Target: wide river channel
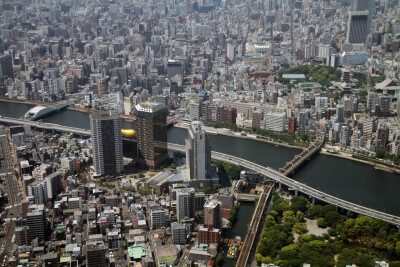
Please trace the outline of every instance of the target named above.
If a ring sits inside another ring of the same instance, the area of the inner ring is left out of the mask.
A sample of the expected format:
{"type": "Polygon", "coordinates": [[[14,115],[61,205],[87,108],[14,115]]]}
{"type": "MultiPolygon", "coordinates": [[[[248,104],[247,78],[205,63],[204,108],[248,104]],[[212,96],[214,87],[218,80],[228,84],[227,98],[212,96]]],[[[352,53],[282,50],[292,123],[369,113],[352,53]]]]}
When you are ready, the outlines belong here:
{"type": "MultiPolygon", "coordinates": [[[[372,166],[357,162],[321,154],[316,156],[296,173],[293,178],[317,189],[351,202],[395,215],[400,216],[400,175],[376,169],[372,166]]],[[[297,154],[299,154],[299,150],[257,141],[219,135],[210,135],[210,142],[213,150],[244,158],[262,165],[278,169],[283,166],[297,154]]],[[[74,127],[89,129],[89,114],[70,110],[65,110],[47,117],[42,121],[74,127]]],[[[0,116],[20,118],[32,105],[0,101],[0,116]]],[[[187,130],[171,126],[168,131],[168,141],[183,145],[187,134],[187,130]]],[[[123,120],[123,128],[135,128],[134,122],[123,120]]]]}

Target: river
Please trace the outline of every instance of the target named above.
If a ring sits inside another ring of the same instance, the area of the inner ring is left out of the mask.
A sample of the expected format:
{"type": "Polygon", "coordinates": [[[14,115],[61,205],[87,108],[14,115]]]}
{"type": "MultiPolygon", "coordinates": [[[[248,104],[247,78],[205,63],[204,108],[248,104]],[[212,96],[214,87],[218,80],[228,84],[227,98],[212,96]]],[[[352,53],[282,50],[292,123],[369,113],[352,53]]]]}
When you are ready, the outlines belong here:
{"type": "MultiPolygon", "coordinates": [[[[372,166],[357,162],[326,155],[317,155],[297,172],[293,178],[322,191],[352,202],[395,215],[400,216],[400,194],[397,193],[400,188],[400,175],[374,169],[372,166]]],[[[217,135],[210,135],[210,144],[213,150],[238,156],[259,164],[277,169],[285,165],[286,162],[291,160],[295,155],[299,153],[298,149],[283,147],[253,140],[217,135]]],[[[47,117],[43,121],[75,127],[89,129],[89,114],[70,110],[65,110],[47,117]]],[[[10,117],[20,117],[32,106],[25,104],[5,102],[0,102],[0,115],[10,117]]],[[[168,141],[174,143],[183,144],[187,134],[187,130],[174,127],[168,129],[168,141]]],[[[123,120],[123,128],[135,128],[134,122],[123,120]]]]}
{"type": "MultiPolygon", "coordinates": [[[[242,237],[241,238],[243,242],[247,233],[248,225],[249,224],[254,212],[255,204],[254,202],[240,202],[240,205],[237,211],[236,219],[235,223],[232,227],[229,232],[229,239],[233,239],[237,236],[238,236],[242,237]]],[[[224,258],[222,266],[226,266],[226,267],[235,265],[237,258],[235,259],[231,259],[226,257],[226,254],[228,250],[228,246],[225,251],[224,258]]]]}

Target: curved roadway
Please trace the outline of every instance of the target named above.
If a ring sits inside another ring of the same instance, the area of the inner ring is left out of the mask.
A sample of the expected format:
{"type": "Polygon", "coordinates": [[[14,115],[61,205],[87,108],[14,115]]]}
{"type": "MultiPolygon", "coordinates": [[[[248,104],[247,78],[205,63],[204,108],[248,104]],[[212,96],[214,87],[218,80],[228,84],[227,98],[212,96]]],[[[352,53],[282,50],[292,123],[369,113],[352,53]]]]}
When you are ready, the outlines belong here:
{"type": "MultiPolygon", "coordinates": [[[[269,167],[265,167],[241,158],[225,154],[218,152],[212,151],[212,158],[217,160],[226,161],[256,171],[265,176],[277,182],[285,185],[293,189],[320,200],[359,214],[363,214],[378,219],[383,220],[400,227],[400,217],[399,217],[375,210],[349,202],[317,190],[311,187],[294,180],[284,175],[278,171],[269,167]]],[[[51,130],[56,130],[66,132],[70,132],[83,135],[89,135],[91,134],[90,130],[59,125],[55,124],[29,121],[23,119],[7,118],[0,118],[0,122],[4,122],[12,124],[26,124],[51,130]]],[[[185,146],[171,143],[168,143],[168,149],[179,151],[186,152],[185,146]]]]}
{"type": "MultiPolygon", "coordinates": [[[[343,200],[315,189],[292,179],[282,174],[278,171],[269,167],[265,167],[241,158],[213,151],[211,155],[213,159],[230,162],[234,164],[239,165],[248,169],[256,171],[265,176],[279,183],[281,183],[293,189],[320,200],[359,214],[363,214],[371,217],[385,221],[395,225],[400,226],[400,217],[399,217],[375,210],[362,206],[343,200]]],[[[168,143],[168,149],[184,152],[186,151],[185,146],[176,144],[168,143]]]]}

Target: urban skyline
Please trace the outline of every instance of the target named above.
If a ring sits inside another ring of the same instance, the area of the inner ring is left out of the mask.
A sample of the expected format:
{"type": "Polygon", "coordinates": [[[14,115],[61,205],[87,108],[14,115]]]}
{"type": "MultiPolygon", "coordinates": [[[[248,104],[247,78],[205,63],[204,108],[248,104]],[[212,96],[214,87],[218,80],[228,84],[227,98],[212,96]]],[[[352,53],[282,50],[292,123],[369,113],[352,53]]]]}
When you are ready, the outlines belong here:
{"type": "Polygon", "coordinates": [[[166,1],[2,0],[0,4],[0,241],[0,260],[4,266],[193,266],[398,266],[400,262],[400,211],[397,205],[400,167],[400,1],[396,0],[299,0],[236,0],[166,1]]]}

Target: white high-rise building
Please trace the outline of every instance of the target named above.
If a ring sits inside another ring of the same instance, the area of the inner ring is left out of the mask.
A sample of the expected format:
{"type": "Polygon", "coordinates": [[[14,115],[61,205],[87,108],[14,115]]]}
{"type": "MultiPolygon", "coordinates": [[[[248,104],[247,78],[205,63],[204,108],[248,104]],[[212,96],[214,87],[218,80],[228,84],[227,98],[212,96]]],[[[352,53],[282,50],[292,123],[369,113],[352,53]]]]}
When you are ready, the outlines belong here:
{"type": "Polygon", "coordinates": [[[186,164],[190,179],[191,180],[202,180],[210,178],[211,166],[211,150],[208,143],[208,137],[206,132],[203,126],[202,122],[197,121],[193,121],[190,126],[188,133],[188,139],[186,139],[186,164]]]}
{"type": "Polygon", "coordinates": [[[340,134],[340,144],[343,146],[347,146],[348,142],[349,134],[349,127],[344,125],[344,126],[341,127],[340,134]]]}
{"type": "Polygon", "coordinates": [[[195,212],[195,192],[194,188],[184,188],[182,189],[178,189],[176,190],[177,212],[177,219],[180,224],[185,218],[187,219],[194,218],[195,212]]]}
{"type": "Polygon", "coordinates": [[[121,120],[118,115],[114,115],[106,113],[99,113],[91,114],[91,128],[93,148],[93,159],[96,176],[112,176],[114,177],[119,175],[123,169],[122,133],[121,132],[121,120]]]}
{"type": "Polygon", "coordinates": [[[270,112],[272,113],[267,113],[264,119],[265,119],[265,129],[275,131],[283,131],[285,130],[286,120],[286,112],[278,113],[270,112]]]}
{"type": "Polygon", "coordinates": [[[315,108],[318,109],[322,108],[326,108],[328,103],[328,98],[326,97],[315,97],[315,108]]]}

